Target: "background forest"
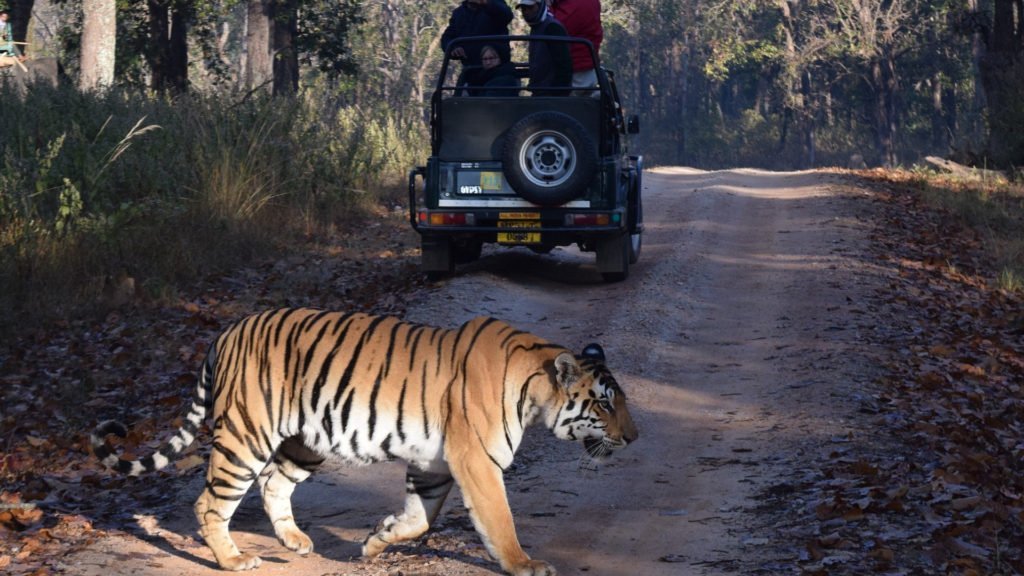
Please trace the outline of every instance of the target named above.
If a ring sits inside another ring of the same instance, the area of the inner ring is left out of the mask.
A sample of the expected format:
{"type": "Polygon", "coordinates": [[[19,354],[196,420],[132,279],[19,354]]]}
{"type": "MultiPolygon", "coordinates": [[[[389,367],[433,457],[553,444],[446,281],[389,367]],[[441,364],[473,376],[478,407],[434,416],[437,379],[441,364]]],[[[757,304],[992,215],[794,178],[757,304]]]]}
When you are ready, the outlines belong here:
{"type": "MultiPolygon", "coordinates": [[[[956,155],[1002,166],[1024,163],[1024,137],[1017,128],[1024,119],[1024,30],[1021,0],[732,0],[604,0],[606,41],[601,54],[607,67],[618,70],[633,107],[654,130],[645,130],[640,144],[649,162],[710,167],[746,165],[779,168],[845,165],[852,154],[861,155],[870,166],[910,165],[925,154],[956,155]]],[[[317,89],[337,105],[382,114],[411,137],[423,134],[424,109],[440,62],[439,40],[455,2],[416,2],[409,0],[10,0],[17,36],[30,36],[34,53],[54,55],[80,87],[118,86],[166,94],[266,91],[279,97],[317,89]]]]}
{"type": "MultiPolygon", "coordinates": [[[[107,293],[123,279],[139,280],[134,290],[155,298],[170,293],[178,282],[271,250],[283,238],[303,238],[344,226],[344,216],[372,206],[400,204],[406,170],[426,161],[428,104],[441,59],[440,39],[456,1],[387,0],[7,0],[16,40],[27,40],[28,65],[56,62],[60,82],[23,86],[14,80],[0,85],[0,286],[1,327],[24,311],[65,307],[57,315],[107,293]]],[[[910,166],[929,153],[980,166],[1016,169],[1024,159],[1024,9],[1021,0],[733,0],[604,0],[602,60],[618,77],[628,108],[641,115],[641,135],[632,147],[651,165],[679,164],[711,169],[738,166],[787,169],[827,166],[910,166]]],[[[512,33],[527,32],[517,17],[512,33]]]]}

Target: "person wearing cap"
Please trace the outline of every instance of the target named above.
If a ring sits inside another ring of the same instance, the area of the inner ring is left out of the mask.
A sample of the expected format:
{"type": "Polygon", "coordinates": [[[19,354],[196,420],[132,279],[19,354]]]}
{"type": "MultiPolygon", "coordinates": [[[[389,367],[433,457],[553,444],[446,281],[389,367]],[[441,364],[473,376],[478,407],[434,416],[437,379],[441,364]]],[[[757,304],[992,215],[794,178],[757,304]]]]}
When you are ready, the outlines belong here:
{"type": "MultiPolygon", "coordinates": [[[[447,53],[453,40],[462,37],[492,35],[509,35],[508,26],[513,17],[512,11],[505,0],[463,0],[450,16],[449,23],[442,35],[441,44],[442,50],[447,53]]],[[[468,44],[457,45],[450,53],[451,58],[461,60],[464,67],[477,67],[481,66],[480,49],[483,45],[468,44]]],[[[507,43],[496,45],[505,61],[509,60],[510,49],[507,43]]]]}
{"type": "MultiPolygon", "coordinates": [[[[572,85],[572,63],[568,42],[546,41],[531,41],[529,47],[529,87],[533,95],[568,95],[567,91],[538,90],[538,88],[555,87],[568,87],[572,85]]],[[[568,36],[564,27],[549,11],[545,0],[518,0],[517,7],[525,21],[531,28],[531,36],[568,36]]]]}
{"type": "MultiPolygon", "coordinates": [[[[601,22],[601,0],[547,0],[551,12],[564,26],[569,36],[582,38],[590,41],[594,48],[594,52],[598,54],[603,37],[603,30],[601,22]]],[[[570,48],[573,70],[573,86],[577,88],[592,88],[598,85],[595,63],[587,46],[580,43],[571,43],[570,48]]],[[[579,94],[586,95],[593,91],[583,91],[579,94]]]]}

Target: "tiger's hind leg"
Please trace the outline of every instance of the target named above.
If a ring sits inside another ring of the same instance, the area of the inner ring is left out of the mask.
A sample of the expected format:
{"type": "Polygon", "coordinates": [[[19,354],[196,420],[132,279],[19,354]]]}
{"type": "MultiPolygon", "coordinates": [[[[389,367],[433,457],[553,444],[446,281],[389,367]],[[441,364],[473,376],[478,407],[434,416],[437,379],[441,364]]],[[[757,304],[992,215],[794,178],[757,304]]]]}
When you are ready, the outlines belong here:
{"type": "Polygon", "coordinates": [[[297,484],[308,478],[317,467],[324,461],[324,457],[306,447],[299,437],[293,437],[285,440],[275,454],[272,460],[261,473],[258,480],[265,510],[274,528],[275,533],[280,542],[287,548],[303,555],[310,553],[313,549],[313,541],[297,527],[293,516],[291,498],[297,484]]]}
{"type": "Polygon", "coordinates": [[[368,537],[363,546],[363,555],[371,558],[380,554],[388,545],[415,538],[425,533],[436,518],[454,482],[452,476],[447,472],[427,472],[410,465],[407,470],[405,510],[400,514],[388,516],[382,523],[378,531],[368,537]]]}
{"type": "Polygon", "coordinates": [[[261,560],[256,554],[240,552],[231,537],[228,528],[230,520],[248,489],[257,478],[257,471],[263,467],[264,460],[236,442],[234,437],[227,442],[224,434],[215,433],[207,471],[205,488],[195,504],[194,509],[199,525],[199,532],[214,555],[217,562],[222,569],[235,571],[256,568],[261,564],[261,560]]]}

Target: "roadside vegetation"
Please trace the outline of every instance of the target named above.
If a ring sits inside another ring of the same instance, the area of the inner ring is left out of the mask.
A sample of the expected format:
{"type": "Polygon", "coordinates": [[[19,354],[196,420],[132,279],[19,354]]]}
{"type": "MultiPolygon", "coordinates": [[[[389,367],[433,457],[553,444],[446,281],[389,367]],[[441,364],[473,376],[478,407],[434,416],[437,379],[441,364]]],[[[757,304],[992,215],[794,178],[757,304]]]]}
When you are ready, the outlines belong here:
{"type": "Polygon", "coordinates": [[[423,136],[414,128],[402,129],[384,113],[338,104],[326,93],[309,90],[291,98],[196,95],[171,99],[148,97],[137,92],[114,90],[101,94],[37,87],[24,99],[1,93],[0,124],[5,127],[0,147],[0,286],[0,333],[11,334],[13,327],[88,313],[127,296],[155,299],[173,296],[177,285],[250,261],[253,257],[284,250],[292,243],[348,227],[400,188],[407,168],[415,164],[423,136]]]}
{"type": "Polygon", "coordinates": [[[989,283],[992,288],[1024,294],[1024,183],[1010,181],[1003,173],[991,171],[971,170],[961,174],[943,173],[919,167],[911,170],[878,170],[864,171],[860,174],[872,180],[888,183],[905,192],[919,196],[923,204],[942,213],[949,222],[966,228],[974,235],[978,252],[986,261],[978,271],[989,283]]]}

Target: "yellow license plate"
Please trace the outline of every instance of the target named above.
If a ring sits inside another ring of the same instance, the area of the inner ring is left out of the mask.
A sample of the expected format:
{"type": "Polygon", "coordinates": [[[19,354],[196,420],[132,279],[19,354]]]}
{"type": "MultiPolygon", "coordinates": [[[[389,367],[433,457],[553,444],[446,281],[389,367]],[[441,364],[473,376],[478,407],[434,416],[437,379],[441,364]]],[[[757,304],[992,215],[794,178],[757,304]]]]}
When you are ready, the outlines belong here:
{"type": "Polygon", "coordinates": [[[496,223],[498,228],[535,229],[539,231],[518,231],[498,232],[497,239],[498,243],[513,244],[537,244],[541,242],[541,222],[534,220],[500,220],[496,223]]]}
{"type": "Polygon", "coordinates": [[[497,242],[505,244],[537,244],[541,243],[541,233],[537,232],[499,232],[497,235],[497,242]]]}
{"type": "Polygon", "coordinates": [[[498,214],[500,220],[540,220],[540,212],[502,212],[498,214]]]}
{"type": "Polygon", "coordinates": [[[498,228],[520,228],[537,229],[541,228],[541,221],[509,221],[499,221],[496,223],[498,228]]]}

